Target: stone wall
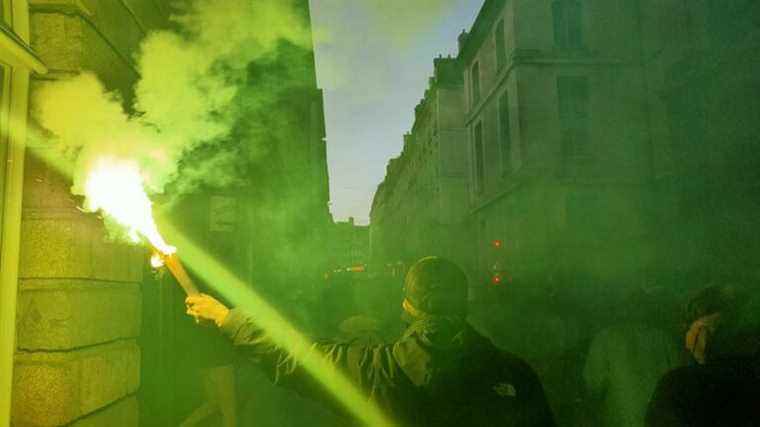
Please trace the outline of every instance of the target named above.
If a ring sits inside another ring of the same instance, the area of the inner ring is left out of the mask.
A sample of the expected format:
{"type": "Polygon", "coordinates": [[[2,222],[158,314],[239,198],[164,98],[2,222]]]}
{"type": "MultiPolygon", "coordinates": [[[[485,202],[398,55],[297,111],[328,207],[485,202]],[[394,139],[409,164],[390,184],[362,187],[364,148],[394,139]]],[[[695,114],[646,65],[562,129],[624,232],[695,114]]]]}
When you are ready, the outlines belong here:
{"type": "MultiPolygon", "coordinates": [[[[82,202],[70,194],[68,180],[48,164],[30,154],[27,158],[20,262],[17,352],[15,362],[12,418],[14,426],[138,426],[139,410],[135,395],[140,385],[140,349],[136,341],[140,332],[141,284],[144,258],[142,249],[107,241],[102,223],[95,215],[84,214],[77,208],[82,202]]],[[[96,73],[108,88],[120,90],[128,101],[131,97],[131,88],[138,76],[132,57],[146,33],[165,25],[168,9],[162,0],[31,0],[32,46],[51,71],[44,79],[63,79],[87,70],[96,73]]],[[[32,101],[37,83],[32,83],[32,101]]]]}

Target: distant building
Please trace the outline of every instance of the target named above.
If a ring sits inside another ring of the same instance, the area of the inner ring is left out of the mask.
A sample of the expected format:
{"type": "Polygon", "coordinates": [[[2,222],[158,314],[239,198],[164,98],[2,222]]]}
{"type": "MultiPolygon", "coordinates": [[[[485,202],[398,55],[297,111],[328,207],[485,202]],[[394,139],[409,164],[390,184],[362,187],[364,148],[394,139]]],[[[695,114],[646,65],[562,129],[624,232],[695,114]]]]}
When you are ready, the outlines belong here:
{"type": "Polygon", "coordinates": [[[638,281],[650,266],[646,243],[652,236],[646,201],[651,200],[652,158],[651,116],[642,64],[638,7],[628,2],[559,0],[537,4],[514,0],[486,0],[471,30],[460,35],[458,58],[437,61],[437,74],[448,64],[461,70],[461,77],[450,76],[445,90],[435,77],[422,103],[416,109],[416,122],[400,156],[389,163],[386,178],[379,187],[372,206],[371,223],[372,256],[379,260],[407,260],[435,252],[457,258],[469,269],[476,289],[503,282],[541,283],[584,277],[595,282],[638,281]],[[438,147],[437,135],[447,135],[442,146],[438,147]]]}
{"type": "Polygon", "coordinates": [[[401,262],[410,262],[417,258],[432,254],[447,256],[465,264],[468,254],[466,237],[468,208],[467,201],[469,166],[467,158],[466,131],[464,127],[464,94],[460,62],[454,58],[437,58],[434,63],[434,75],[422,101],[415,109],[415,120],[411,132],[404,136],[404,146],[401,155],[389,163],[385,180],[380,184],[372,205],[370,226],[372,257],[375,262],[386,265],[401,262]]]}
{"type": "Polygon", "coordinates": [[[342,222],[335,222],[330,226],[330,230],[328,234],[328,268],[332,270],[364,266],[369,262],[369,226],[363,226],[355,224],[354,218],[350,218],[346,221],[342,222]]]}
{"type": "Polygon", "coordinates": [[[487,0],[470,32],[461,35],[459,59],[464,67],[469,154],[472,166],[469,204],[475,231],[476,271],[483,272],[483,284],[495,274],[534,286],[547,281],[563,280],[563,287],[571,286],[566,278],[587,278],[597,283],[630,282],[647,269],[646,246],[649,231],[643,205],[651,178],[649,120],[639,41],[638,12],[633,2],[560,0],[541,2],[487,0]]]}

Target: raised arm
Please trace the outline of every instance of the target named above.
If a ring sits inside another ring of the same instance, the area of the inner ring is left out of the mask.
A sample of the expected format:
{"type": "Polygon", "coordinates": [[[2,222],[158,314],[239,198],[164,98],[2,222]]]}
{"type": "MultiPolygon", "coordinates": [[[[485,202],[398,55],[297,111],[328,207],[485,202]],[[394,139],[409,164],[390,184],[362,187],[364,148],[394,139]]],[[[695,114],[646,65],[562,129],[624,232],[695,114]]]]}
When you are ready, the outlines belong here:
{"type": "Polygon", "coordinates": [[[188,314],[195,317],[199,322],[213,322],[230,339],[237,350],[258,367],[276,384],[288,387],[307,397],[335,404],[335,400],[322,383],[340,384],[334,376],[340,375],[368,398],[381,398],[384,391],[402,375],[393,358],[391,346],[382,345],[372,346],[327,341],[311,342],[295,335],[281,346],[256,322],[255,317],[237,309],[229,310],[210,296],[202,295],[187,298],[188,314]]]}

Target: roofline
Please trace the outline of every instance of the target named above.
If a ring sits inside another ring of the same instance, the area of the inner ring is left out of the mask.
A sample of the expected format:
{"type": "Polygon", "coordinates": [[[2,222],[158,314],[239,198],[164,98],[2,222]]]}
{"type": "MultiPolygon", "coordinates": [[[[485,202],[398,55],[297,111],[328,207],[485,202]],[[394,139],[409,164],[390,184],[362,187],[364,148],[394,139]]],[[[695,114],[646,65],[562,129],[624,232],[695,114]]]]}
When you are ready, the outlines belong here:
{"type": "Polygon", "coordinates": [[[485,1],[468,33],[467,39],[461,47],[457,57],[465,65],[473,54],[481,44],[487,33],[483,32],[483,28],[489,25],[489,19],[494,16],[494,12],[502,9],[506,5],[506,0],[485,0],[485,1]]]}

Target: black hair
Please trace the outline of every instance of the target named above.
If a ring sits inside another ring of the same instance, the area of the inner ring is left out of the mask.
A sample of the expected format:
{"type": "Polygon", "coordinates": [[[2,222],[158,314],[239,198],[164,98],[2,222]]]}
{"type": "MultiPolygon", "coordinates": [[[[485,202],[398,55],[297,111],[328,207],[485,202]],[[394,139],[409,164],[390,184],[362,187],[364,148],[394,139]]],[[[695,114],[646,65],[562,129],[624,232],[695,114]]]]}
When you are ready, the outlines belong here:
{"type": "Polygon", "coordinates": [[[760,350],[760,299],[739,285],[709,286],[700,292],[688,303],[686,320],[688,324],[704,316],[720,313],[720,319],[718,328],[709,345],[710,358],[735,357],[740,355],[749,356],[756,356],[760,350]]]}
{"type": "Polygon", "coordinates": [[[703,317],[718,313],[726,314],[735,310],[737,303],[737,288],[733,285],[712,285],[701,290],[689,300],[685,310],[685,322],[687,326],[695,321],[703,317]]]}

